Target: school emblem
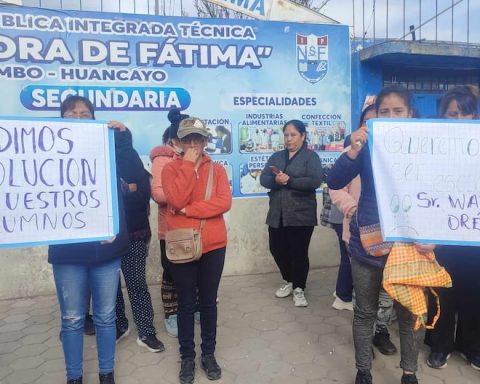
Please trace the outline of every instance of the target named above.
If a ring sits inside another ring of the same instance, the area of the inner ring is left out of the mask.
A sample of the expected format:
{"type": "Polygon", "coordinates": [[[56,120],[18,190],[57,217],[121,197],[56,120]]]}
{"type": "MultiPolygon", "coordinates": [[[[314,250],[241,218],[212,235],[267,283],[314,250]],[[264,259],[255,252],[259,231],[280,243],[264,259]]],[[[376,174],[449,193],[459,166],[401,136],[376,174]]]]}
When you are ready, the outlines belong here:
{"type": "Polygon", "coordinates": [[[326,75],[328,71],[328,35],[318,36],[311,34],[307,36],[296,34],[297,70],[304,79],[313,84],[323,79],[326,75]]]}

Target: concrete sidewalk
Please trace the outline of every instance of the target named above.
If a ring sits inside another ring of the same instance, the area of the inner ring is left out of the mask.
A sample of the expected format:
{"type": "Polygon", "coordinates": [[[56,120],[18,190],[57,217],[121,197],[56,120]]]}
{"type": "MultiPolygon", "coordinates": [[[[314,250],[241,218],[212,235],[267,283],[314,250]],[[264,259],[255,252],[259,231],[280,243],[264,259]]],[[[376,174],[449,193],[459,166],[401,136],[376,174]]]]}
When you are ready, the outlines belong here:
{"type": "MultiPolygon", "coordinates": [[[[336,311],[331,307],[337,270],[332,268],[311,271],[306,295],[310,305],[306,308],[295,308],[290,298],[276,299],[273,293],[281,282],[279,274],[269,274],[227,277],[222,279],[219,295],[219,315],[216,357],[223,370],[223,378],[217,383],[254,384],[353,384],[355,374],[351,327],[352,313],[348,311],[336,311]]],[[[63,354],[59,340],[59,313],[55,295],[22,299],[0,301],[0,384],[20,384],[25,383],[60,384],[65,383],[63,354]]],[[[164,329],[159,285],[150,287],[156,315],[155,322],[159,338],[165,343],[166,352],[154,354],[137,345],[133,321],[131,334],[117,345],[116,384],[178,384],[179,357],[177,340],[167,336],[164,329]]],[[[456,354],[451,357],[445,369],[435,370],[426,366],[427,349],[423,348],[419,357],[420,368],[418,374],[420,384],[480,384],[480,372],[474,370],[456,354]]],[[[377,350],[373,371],[374,382],[378,384],[400,384],[399,354],[392,356],[383,356],[377,350]]],[[[84,384],[98,384],[95,337],[85,336],[84,384]]],[[[210,383],[201,369],[197,368],[195,384],[210,383]]],[[[397,326],[393,325],[391,329],[393,341],[399,346],[397,326]]],[[[199,325],[195,328],[199,335],[199,325]]]]}

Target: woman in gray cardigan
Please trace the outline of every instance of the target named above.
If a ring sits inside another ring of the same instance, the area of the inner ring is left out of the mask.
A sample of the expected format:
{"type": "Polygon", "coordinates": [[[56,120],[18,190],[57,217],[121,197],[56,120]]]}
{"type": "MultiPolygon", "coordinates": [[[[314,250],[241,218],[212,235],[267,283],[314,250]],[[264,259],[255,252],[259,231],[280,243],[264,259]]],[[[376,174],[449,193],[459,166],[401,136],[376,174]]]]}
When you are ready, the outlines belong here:
{"type": "Polygon", "coordinates": [[[275,153],[270,157],[261,175],[260,182],[264,187],[269,189],[269,208],[266,223],[269,227],[269,246],[272,254],[285,282],[274,294],[280,298],[287,297],[293,293],[293,300],[296,307],[304,307],[308,305],[304,293],[309,267],[308,249],[314,227],[317,223],[317,206],[315,190],[320,186],[323,178],[321,162],[317,154],[307,148],[306,139],[306,128],[304,123],[298,120],[290,120],[283,127],[284,139],[286,149],[275,153]]]}

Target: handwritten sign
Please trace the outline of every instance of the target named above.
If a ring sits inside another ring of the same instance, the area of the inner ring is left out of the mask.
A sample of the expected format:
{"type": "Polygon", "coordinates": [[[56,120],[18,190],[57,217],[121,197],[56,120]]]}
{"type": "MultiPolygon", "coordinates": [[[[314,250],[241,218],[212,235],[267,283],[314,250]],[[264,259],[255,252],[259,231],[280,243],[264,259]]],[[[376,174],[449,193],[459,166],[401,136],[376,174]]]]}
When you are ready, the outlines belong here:
{"type": "Polygon", "coordinates": [[[392,241],[418,241],[441,244],[480,245],[480,122],[476,121],[392,119],[376,119],[369,121],[369,144],[382,232],[385,240],[392,241]]]}
{"type": "Polygon", "coordinates": [[[12,117],[0,119],[0,247],[13,247],[101,240],[110,238],[118,232],[118,214],[113,131],[108,129],[104,122],[79,120],[53,119],[27,119],[12,117]]]}

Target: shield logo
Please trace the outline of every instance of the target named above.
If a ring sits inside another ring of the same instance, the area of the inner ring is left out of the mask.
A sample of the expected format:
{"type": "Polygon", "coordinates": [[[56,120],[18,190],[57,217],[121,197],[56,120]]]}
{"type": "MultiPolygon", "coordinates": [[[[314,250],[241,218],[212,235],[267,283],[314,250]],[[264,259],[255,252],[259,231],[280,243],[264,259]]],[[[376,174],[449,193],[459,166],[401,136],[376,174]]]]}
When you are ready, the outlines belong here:
{"type": "Polygon", "coordinates": [[[328,71],[328,35],[318,36],[311,34],[307,36],[296,34],[297,67],[299,73],[304,79],[313,84],[323,79],[326,75],[328,71]]]}

